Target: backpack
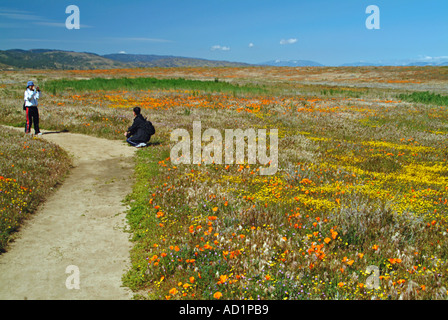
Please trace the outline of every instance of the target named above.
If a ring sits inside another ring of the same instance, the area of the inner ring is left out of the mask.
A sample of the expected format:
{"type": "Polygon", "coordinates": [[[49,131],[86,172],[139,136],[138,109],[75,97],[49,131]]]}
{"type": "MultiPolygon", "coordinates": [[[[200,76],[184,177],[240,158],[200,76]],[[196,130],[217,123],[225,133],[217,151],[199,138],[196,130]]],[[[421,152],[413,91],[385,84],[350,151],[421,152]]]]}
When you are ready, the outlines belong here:
{"type": "Polygon", "coordinates": [[[144,129],[148,132],[150,136],[154,135],[156,131],[155,130],[154,126],[152,124],[149,120],[146,120],[144,129]]]}

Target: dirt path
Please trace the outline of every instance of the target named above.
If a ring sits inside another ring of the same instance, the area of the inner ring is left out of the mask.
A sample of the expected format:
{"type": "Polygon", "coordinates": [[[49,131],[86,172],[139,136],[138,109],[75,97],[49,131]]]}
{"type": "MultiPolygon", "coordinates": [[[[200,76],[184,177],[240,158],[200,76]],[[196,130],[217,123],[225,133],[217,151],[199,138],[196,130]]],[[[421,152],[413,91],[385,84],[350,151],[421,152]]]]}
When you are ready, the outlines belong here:
{"type": "Polygon", "coordinates": [[[57,190],[24,225],[6,253],[0,255],[0,299],[61,299],[65,300],[80,299],[105,299],[109,300],[130,299],[132,295],[130,290],[122,287],[121,277],[129,265],[129,251],[131,247],[129,240],[129,233],[123,231],[126,225],[125,216],[126,208],[121,201],[131,192],[133,167],[132,159],[135,149],[119,141],[112,141],[73,133],[60,133],[58,134],[44,134],[42,138],[60,145],[73,156],[75,168],[57,190]],[[76,289],[76,278],[79,274],[79,289],[76,289]]]}

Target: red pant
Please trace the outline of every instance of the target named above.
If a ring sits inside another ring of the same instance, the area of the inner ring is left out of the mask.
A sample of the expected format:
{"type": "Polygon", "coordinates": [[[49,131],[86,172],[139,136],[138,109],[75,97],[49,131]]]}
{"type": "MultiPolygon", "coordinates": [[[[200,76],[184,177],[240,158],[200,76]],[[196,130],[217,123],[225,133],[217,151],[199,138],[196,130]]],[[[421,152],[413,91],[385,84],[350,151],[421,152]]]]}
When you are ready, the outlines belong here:
{"type": "Polygon", "coordinates": [[[36,134],[40,133],[39,124],[39,117],[38,108],[36,107],[26,107],[26,124],[25,131],[26,133],[30,133],[31,127],[34,122],[34,126],[35,134],[36,134]]]}

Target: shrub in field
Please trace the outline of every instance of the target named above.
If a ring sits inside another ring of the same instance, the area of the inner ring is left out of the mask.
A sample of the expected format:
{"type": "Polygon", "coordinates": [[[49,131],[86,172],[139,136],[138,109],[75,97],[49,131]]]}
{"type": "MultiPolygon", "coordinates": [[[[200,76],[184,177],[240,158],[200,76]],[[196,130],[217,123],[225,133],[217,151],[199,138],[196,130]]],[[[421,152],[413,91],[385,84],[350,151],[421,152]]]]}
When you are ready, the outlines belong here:
{"type": "Polygon", "coordinates": [[[366,245],[394,240],[395,248],[402,250],[406,245],[411,245],[415,242],[417,237],[422,236],[425,228],[425,223],[419,218],[407,213],[398,214],[388,203],[383,203],[376,201],[371,201],[367,198],[359,195],[354,194],[346,199],[347,203],[337,208],[330,218],[335,225],[339,226],[341,236],[343,241],[356,246],[366,249],[366,245]]]}
{"type": "Polygon", "coordinates": [[[448,96],[444,96],[440,94],[432,93],[428,91],[424,91],[426,92],[414,92],[410,94],[399,94],[397,97],[402,100],[411,102],[429,104],[438,105],[442,105],[447,106],[448,104],[448,96]]]}

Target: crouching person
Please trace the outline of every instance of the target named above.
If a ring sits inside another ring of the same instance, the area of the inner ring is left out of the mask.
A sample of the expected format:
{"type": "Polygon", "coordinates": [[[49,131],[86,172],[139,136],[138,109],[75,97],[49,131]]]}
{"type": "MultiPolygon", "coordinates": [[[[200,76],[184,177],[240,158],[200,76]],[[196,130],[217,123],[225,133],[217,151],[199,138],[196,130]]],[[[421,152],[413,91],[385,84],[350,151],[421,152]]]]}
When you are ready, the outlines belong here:
{"type": "Polygon", "coordinates": [[[151,133],[149,129],[148,122],[141,114],[141,108],[136,106],[133,110],[134,116],[135,117],[132,126],[128,128],[127,132],[124,134],[127,138],[127,142],[132,146],[139,148],[146,147],[151,137],[151,133]]]}

